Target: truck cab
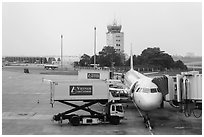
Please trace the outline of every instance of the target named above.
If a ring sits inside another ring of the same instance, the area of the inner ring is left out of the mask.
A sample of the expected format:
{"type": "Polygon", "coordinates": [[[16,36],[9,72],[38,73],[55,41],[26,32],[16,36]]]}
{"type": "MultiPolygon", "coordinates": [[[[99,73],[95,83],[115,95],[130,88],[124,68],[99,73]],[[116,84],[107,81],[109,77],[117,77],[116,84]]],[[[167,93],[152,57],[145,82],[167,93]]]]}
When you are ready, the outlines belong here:
{"type": "Polygon", "coordinates": [[[118,116],[122,118],[124,117],[124,110],[122,104],[112,104],[110,110],[110,116],[118,116]]]}
{"type": "Polygon", "coordinates": [[[109,105],[105,108],[107,108],[106,112],[107,118],[110,122],[111,123],[116,125],[120,123],[120,120],[124,118],[124,110],[122,104],[118,103],[110,103],[112,104],[107,104],[109,105]]]}

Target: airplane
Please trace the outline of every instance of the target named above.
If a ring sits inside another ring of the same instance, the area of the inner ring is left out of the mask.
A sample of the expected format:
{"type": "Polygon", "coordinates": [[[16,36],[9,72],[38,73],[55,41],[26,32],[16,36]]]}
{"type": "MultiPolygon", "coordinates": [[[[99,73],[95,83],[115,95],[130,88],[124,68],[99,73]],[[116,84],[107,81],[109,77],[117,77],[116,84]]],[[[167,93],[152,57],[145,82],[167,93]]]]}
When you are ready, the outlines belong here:
{"type": "MultiPolygon", "coordinates": [[[[152,81],[153,79],[146,76],[140,73],[133,69],[133,60],[132,49],[132,45],[131,47],[131,52],[130,59],[131,63],[130,65],[131,69],[127,72],[124,75],[124,83],[128,88],[128,94],[130,95],[131,99],[136,106],[137,107],[144,112],[145,112],[145,115],[143,116],[144,120],[144,122],[148,128],[152,128],[150,124],[150,119],[148,115],[149,112],[159,107],[162,102],[162,94],[163,93],[159,92],[158,86],[154,83],[152,81]]],[[[154,71],[153,73],[155,73],[154,71]]]]}

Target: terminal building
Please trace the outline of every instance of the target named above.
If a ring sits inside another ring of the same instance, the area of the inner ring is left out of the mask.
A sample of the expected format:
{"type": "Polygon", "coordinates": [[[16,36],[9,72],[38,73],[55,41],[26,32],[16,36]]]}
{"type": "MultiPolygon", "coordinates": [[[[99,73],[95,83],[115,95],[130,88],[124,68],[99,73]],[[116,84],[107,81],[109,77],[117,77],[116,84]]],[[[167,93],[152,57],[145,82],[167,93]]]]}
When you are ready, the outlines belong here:
{"type": "MultiPolygon", "coordinates": [[[[2,65],[12,65],[16,64],[16,65],[24,63],[33,64],[56,64],[60,65],[60,60],[61,60],[59,56],[46,56],[42,57],[38,56],[34,57],[26,56],[5,56],[7,57],[2,57],[2,65]]],[[[63,56],[63,66],[67,68],[72,68],[74,64],[74,62],[78,62],[80,59],[80,57],[78,56],[63,56]]]]}
{"type": "Polygon", "coordinates": [[[122,52],[123,54],[124,50],[124,34],[125,33],[121,32],[122,25],[119,25],[116,21],[115,19],[113,23],[113,24],[107,26],[108,32],[106,34],[106,42],[107,46],[111,46],[114,47],[117,52],[122,52]]]}

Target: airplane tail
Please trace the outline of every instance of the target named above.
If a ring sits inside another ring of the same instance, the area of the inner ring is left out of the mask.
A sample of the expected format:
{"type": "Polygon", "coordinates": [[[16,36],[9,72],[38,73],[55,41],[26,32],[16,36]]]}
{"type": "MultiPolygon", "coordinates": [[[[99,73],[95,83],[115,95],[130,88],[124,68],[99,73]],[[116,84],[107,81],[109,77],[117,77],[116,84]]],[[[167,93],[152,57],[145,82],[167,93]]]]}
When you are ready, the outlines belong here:
{"type": "Polygon", "coordinates": [[[130,57],[130,65],[132,71],[133,69],[133,61],[132,48],[132,44],[131,44],[130,57]]]}

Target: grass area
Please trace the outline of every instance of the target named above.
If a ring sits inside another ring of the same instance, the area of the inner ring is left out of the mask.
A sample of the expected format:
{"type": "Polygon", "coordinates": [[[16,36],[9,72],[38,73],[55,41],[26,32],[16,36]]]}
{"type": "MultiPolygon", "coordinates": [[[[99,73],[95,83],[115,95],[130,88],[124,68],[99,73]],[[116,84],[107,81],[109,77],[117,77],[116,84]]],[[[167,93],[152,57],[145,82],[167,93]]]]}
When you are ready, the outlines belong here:
{"type": "Polygon", "coordinates": [[[4,70],[6,71],[15,72],[24,73],[24,69],[28,69],[30,74],[38,74],[53,75],[78,75],[78,71],[77,71],[73,69],[64,69],[48,70],[44,69],[44,67],[42,66],[36,66],[32,65],[30,66],[5,66],[1,69],[4,71],[4,70]]]}

